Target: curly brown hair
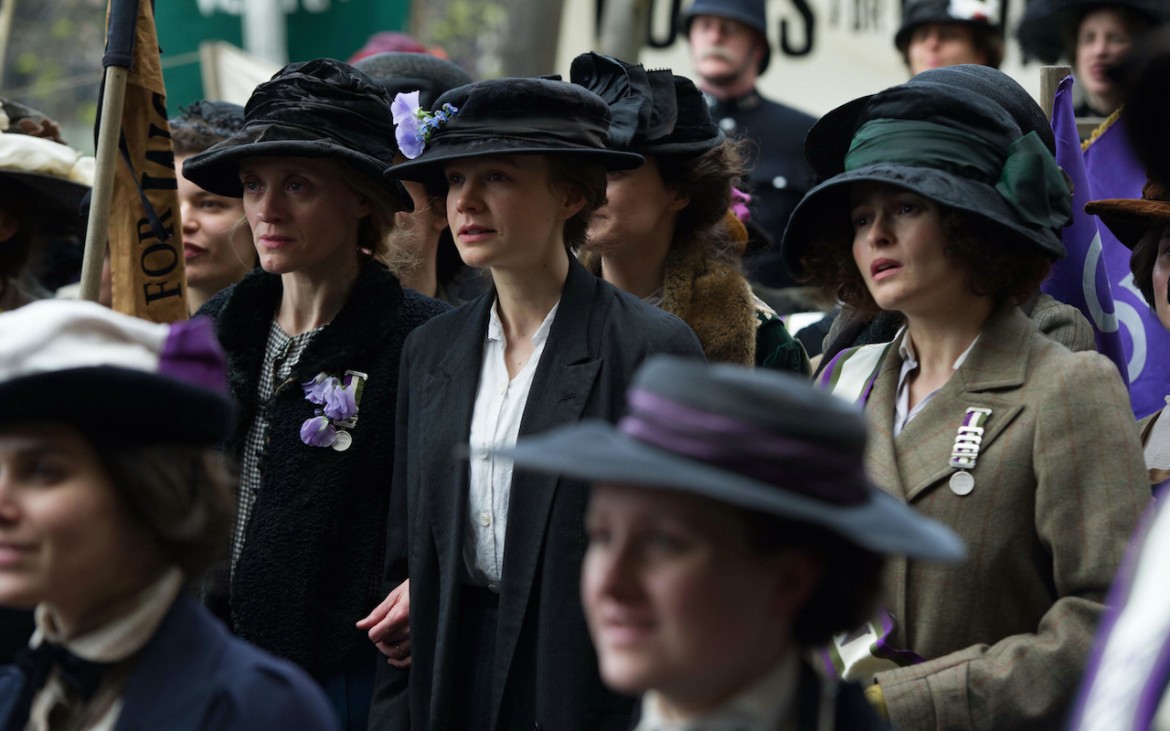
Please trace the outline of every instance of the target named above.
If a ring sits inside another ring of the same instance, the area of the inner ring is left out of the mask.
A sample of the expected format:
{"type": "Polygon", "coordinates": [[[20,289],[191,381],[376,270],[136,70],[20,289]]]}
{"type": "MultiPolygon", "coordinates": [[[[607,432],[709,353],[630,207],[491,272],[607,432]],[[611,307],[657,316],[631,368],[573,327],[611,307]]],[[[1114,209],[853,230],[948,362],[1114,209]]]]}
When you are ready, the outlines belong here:
{"type": "MultiPolygon", "coordinates": [[[[1050,270],[1052,260],[1043,250],[1015,235],[1007,235],[1005,230],[981,216],[938,204],[941,223],[946,239],[945,254],[961,270],[967,272],[970,291],[977,296],[989,296],[998,303],[1009,300],[1023,301],[1036,292],[1050,270]]],[[[827,215],[801,262],[803,270],[799,280],[821,288],[825,294],[867,316],[880,312],[852,255],[853,231],[847,215],[827,215]]],[[[825,209],[841,211],[841,206],[825,209]]],[[[843,190],[839,202],[848,194],[843,190]]]]}
{"type": "Polygon", "coordinates": [[[665,155],[655,157],[659,173],[665,184],[684,196],[689,196],[690,201],[679,213],[671,246],[676,249],[695,244],[701,240],[709,258],[738,265],[737,248],[723,222],[730,206],[732,188],[740,183],[746,172],[746,150],[744,141],[729,139],[699,155],[690,157],[665,155]]]}

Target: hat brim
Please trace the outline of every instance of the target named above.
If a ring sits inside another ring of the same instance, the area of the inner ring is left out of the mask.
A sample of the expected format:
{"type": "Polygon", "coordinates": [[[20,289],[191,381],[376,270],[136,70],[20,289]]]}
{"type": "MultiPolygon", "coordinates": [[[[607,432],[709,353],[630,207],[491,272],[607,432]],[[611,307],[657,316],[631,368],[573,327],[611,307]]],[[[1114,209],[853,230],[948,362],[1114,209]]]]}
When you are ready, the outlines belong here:
{"type": "Polygon", "coordinates": [[[933,168],[885,163],[860,168],[834,176],[809,191],[794,210],[786,228],[782,244],[782,254],[786,265],[795,277],[803,273],[802,259],[815,239],[815,231],[834,216],[843,221],[847,220],[849,205],[849,192],[853,184],[867,182],[889,184],[906,189],[933,202],[980,218],[998,228],[1010,239],[1038,249],[1055,259],[1062,258],[1066,253],[1059,235],[1051,229],[1026,226],[1017,222],[1009,206],[995,189],[989,185],[933,168]]]}
{"type": "Polygon", "coordinates": [[[213,446],[225,441],[234,422],[234,406],[226,396],[167,377],[122,367],[99,366],[75,368],[32,374],[0,383],[0,427],[17,423],[52,422],[69,424],[94,437],[130,444],[149,443],[199,444],[213,446]]]}
{"type": "Polygon", "coordinates": [[[514,461],[516,467],[563,475],[584,480],[686,492],[708,497],[731,505],[823,527],[875,553],[927,560],[957,562],[967,555],[961,540],[946,526],[916,513],[911,507],[867,484],[867,501],[856,505],[842,506],[820,501],[662,450],[628,437],[606,422],[587,421],[521,440],[514,448],[492,450],[497,455],[514,461]]]}
{"type": "Polygon", "coordinates": [[[421,182],[434,182],[442,179],[442,165],[455,160],[496,155],[544,155],[576,159],[601,165],[608,171],[630,170],[639,167],[645,162],[641,154],[599,148],[541,144],[528,140],[497,137],[486,137],[435,146],[415,159],[392,166],[386,171],[386,175],[397,179],[421,182]]]}
{"type": "Polygon", "coordinates": [[[402,210],[413,211],[413,201],[406,189],[398,181],[384,178],[384,173],[391,163],[356,151],[328,139],[264,139],[268,127],[251,129],[246,128],[236,135],[186,160],[183,166],[184,176],[205,190],[223,196],[239,198],[243,195],[239,174],[239,166],[244,159],[256,157],[290,157],[331,158],[343,163],[378,186],[387,188],[402,210]]]}
{"type": "Polygon", "coordinates": [[[87,222],[81,211],[82,201],[90,190],[89,186],[60,177],[20,171],[0,169],[0,182],[9,181],[15,188],[32,193],[36,198],[34,204],[38,219],[36,224],[45,233],[59,235],[72,235],[84,238],[87,222]]]}
{"type": "Polygon", "coordinates": [[[1170,224],[1170,202],[1140,199],[1105,199],[1088,202],[1085,207],[1086,213],[1098,216],[1121,243],[1132,250],[1152,228],[1170,224]]]}

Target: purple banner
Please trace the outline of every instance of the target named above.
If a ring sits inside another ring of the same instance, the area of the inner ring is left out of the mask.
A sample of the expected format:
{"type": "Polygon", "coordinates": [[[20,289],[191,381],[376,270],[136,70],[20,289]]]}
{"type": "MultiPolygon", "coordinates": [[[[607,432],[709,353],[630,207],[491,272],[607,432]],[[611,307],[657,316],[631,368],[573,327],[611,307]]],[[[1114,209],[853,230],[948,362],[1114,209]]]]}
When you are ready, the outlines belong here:
{"type": "MultiPolygon", "coordinates": [[[[1110,276],[1118,266],[1103,255],[1103,242],[1099,232],[1098,219],[1084,212],[1084,206],[1090,199],[1090,187],[1087,182],[1085,161],[1078,136],[1072,100],[1072,77],[1066,77],[1059,85],[1055,98],[1052,121],[1056,142],[1056,161],[1073,181],[1073,222],[1062,231],[1062,239],[1068,255],[1054,264],[1051,274],[1041,288],[1054,298],[1078,308],[1094,328],[1098,351],[1111,359],[1117,365],[1122,378],[1128,381],[1129,352],[1124,349],[1113,293],[1115,278],[1110,276]]],[[[1129,272],[1127,254],[1122,272],[1129,272]]]]}
{"type": "MultiPolygon", "coordinates": [[[[1129,266],[1130,250],[1118,241],[1103,223],[1099,223],[1102,247],[1110,278],[1123,345],[1126,354],[1132,404],[1135,415],[1140,418],[1163,407],[1170,388],[1170,333],[1160,323],[1134,283],[1129,266]]],[[[1131,147],[1121,118],[1097,137],[1083,153],[1090,199],[1120,198],[1141,198],[1147,175],[1131,147]]]]}

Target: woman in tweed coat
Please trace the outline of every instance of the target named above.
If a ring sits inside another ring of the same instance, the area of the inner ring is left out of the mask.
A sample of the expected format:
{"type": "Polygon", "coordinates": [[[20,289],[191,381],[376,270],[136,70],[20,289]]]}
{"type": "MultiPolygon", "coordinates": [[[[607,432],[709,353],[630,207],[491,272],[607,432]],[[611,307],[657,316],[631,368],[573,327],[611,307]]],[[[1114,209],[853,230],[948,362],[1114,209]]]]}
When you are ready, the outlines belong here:
{"type": "Polygon", "coordinates": [[[812,190],[796,210],[784,241],[788,263],[860,310],[895,310],[905,315],[907,326],[892,343],[846,350],[826,367],[820,382],[842,397],[864,403],[871,436],[866,466],[878,486],[953,528],[969,546],[969,562],[951,569],[895,559],[884,576],[883,609],[868,626],[837,640],[826,656],[845,674],[871,683],[866,693],[899,729],[1052,729],[1060,726],[1082,671],[1104,600],[1128,539],[1148,498],[1141,455],[1122,382],[1112,363],[1096,353],[1073,353],[1038,333],[1016,305],[1021,295],[1034,290],[1063,249],[1056,232],[1070,217],[1067,186],[1051,155],[1033,132],[1025,136],[1004,110],[963,89],[906,84],[830,112],[809,135],[841,153],[843,171],[812,190]]]}

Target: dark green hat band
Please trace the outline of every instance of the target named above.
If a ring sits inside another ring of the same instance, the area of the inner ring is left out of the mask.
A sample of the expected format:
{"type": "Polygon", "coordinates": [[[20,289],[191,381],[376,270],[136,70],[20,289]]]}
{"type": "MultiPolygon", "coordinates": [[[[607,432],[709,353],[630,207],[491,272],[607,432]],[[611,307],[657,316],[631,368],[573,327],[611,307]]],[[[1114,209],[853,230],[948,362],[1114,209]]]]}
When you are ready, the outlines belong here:
{"type": "Polygon", "coordinates": [[[985,136],[930,122],[898,119],[876,119],[865,123],[855,134],[844,162],[846,172],[874,165],[899,164],[936,169],[992,186],[1012,209],[1021,223],[1044,228],[1061,228],[1071,221],[1071,196],[1065,177],[1045,145],[1033,130],[1008,145],[1006,157],[1003,149],[990,143],[985,136]]]}

